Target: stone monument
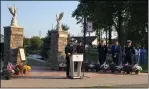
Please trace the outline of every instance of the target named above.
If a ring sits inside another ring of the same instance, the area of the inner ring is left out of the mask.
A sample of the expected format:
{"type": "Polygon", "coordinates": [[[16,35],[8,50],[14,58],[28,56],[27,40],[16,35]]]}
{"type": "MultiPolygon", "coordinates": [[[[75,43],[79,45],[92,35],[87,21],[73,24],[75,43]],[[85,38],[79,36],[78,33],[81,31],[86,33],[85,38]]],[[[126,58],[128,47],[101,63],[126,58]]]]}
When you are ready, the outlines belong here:
{"type": "Polygon", "coordinates": [[[64,14],[63,12],[59,14],[56,14],[57,25],[57,27],[58,25],[57,30],[51,32],[51,54],[50,52],[51,55],[50,60],[51,66],[50,67],[55,70],[59,69],[58,68],[59,63],[65,60],[65,51],[64,53],[65,49],[66,44],[67,46],[68,32],[63,30],[62,27],[62,25],[60,21],[62,18],[64,14]]]}
{"type": "Polygon", "coordinates": [[[12,8],[8,6],[8,9],[12,16],[12,18],[10,26],[5,26],[4,29],[4,65],[7,65],[8,62],[16,63],[15,64],[20,62],[21,61],[16,59],[20,59],[18,53],[18,49],[19,47],[23,47],[24,30],[24,28],[18,26],[17,21],[17,17],[16,19],[17,14],[17,10],[15,5],[14,4],[14,8],[12,8]]]}
{"type": "Polygon", "coordinates": [[[57,29],[58,31],[62,31],[62,26],[61,22],[60,22],[64,14],[63,12],[59,14],[56,14],[57,25],[57,29]]]}

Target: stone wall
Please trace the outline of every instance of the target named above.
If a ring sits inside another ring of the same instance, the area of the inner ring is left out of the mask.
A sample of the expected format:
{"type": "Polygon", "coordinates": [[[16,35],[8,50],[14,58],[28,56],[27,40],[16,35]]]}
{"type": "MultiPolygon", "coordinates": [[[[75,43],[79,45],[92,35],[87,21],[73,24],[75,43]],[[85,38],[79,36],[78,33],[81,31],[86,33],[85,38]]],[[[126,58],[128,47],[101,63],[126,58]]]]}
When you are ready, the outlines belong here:
{"type": "Polygon", "coordinates": [[[59,62],[64,61],[65,56],[64,53],[65,55],[64,49],[65,51],[65,47],[67,44],[68,32],[64,31],[55,31],[51,32],[51,51],[50,55],[51,55],[49,60],[50,64],[50,66],[52,69],[56,69],[57,71],[58,67],[59,62]]]}
{"type": "Polygon", "coordinates": [[[4,27],[4,65],[6,65],[8,61],[12,62],[13,63],[17,63],[18,59],[17,61],[18,55],[18,49],[19,47],[23,47],[23,43],[24,33],[24,28],[19,27],[7,26],[8,27],[4,27]]]}

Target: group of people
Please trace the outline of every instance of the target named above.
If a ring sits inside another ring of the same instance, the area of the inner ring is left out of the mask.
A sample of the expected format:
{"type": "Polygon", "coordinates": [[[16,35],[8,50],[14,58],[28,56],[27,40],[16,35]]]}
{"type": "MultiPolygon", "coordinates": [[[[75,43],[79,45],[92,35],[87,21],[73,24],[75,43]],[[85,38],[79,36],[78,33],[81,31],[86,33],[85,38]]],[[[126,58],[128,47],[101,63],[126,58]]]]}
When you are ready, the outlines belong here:
{"type": "MultiPolygon", "coordinates": [[[[140,58],[141,59],[141,63],[145,63],[146,57],[146,52],[147,52],[145,48],[143,46],[143,49],[136,48],[136,49],[132,46],[132,42],[131,40],[127,40],[127,45],[123,48],[120,47],[118,42],[116,39],[114,43],[112,46],[111,48],[110,46],[110,50],[112,54],[112,60],[114,64],[119,65],[120,65],[120,63],[124,64],[128,63],[128,64],[132,65],[133,58],[135,55],[136,61],[135,63],[139,63],[140,58]],[[123,60],[122,61],[122,56],[125,59],[123,60]]],[[[70,56],[74,53],[83,53],[84,51],[84,47],[82,43],[79,43],[75,44],[75,45],[69,42],[68,43],[66,47],[65,46],[66,62],[66,74],[67,78],[72,78],[69,75],[70,60],[70,56]]],[[[101,65],[105,63],[104,62],[106,61],[106,56],[108,52],[109,51],[107,46],[105,45],[103,40],[102,39],[99,43],[98,47],[97,47],[99,54],[99,61],[101,65]]]]}
{"type": "Polygon", "coordinates": [[[136,55],[135,53],[136,61],[141,64],[145,64],[146,62],[145,58],[146,60],[147,49],[146,51],[145,47],[139,48],[141,47],[136,47],[135,50],[136,55]]]}
{"type": "MultiPolygon", "coordinates": [[[[134,56],[136,60],[135,63],[139,64],[140,61],[142,64],[145,64],[146,56],[146,52],[147,52],[145,48],[144,47],[141,49],[137,47],[135,50],[135,47],[132,46],[132,42],[131,40],[127,40],[127,45],[123,48],[120,47],[118,42],[116,39],[113,46],[112,44],[112,47],[110,48],[112,55],[112,59],[113,63],[116,63],[114,64],[119,65],[120,63],[124,64],[129,63],[131,66],[132,64],[132,63],[134,56]],[[124,57],[124,60],[122,60],[122,57],[124,57]]],[[[104,46],[104,42],[105,41],[101,40],[98,46],[99,57],[99,61],[101,65],[105,62],[106,58],[106,54],[108,53],[108,48],[105,44],[104,46]]]]}

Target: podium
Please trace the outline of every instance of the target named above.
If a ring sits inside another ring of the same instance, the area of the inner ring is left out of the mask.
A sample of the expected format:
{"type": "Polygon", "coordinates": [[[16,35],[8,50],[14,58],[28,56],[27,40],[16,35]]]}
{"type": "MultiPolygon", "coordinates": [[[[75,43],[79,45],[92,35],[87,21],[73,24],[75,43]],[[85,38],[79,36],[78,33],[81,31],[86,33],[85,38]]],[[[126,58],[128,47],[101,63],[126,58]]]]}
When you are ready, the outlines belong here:
{"type": "Polygon", "coordinates": [[[71,77],[71,78],[76,79],[77,78],[81,78],[81,70],[83,58],[83,54],[72,54],[72,56],[70,58],[70,73],[69,73],[71,77]],[[79,63],[77,65],[77,75],[75,75],[74,68],[74,62],[75,62],[79,63]]]}

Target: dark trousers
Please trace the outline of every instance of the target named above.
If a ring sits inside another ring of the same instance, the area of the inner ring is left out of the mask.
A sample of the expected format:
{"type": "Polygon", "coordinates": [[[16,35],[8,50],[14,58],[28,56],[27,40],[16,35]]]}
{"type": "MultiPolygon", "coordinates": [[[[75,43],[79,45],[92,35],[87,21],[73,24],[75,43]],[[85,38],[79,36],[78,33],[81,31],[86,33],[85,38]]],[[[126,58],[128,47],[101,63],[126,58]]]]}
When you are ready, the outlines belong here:
{"type": "Polygon", "coordinates": [[[105,62],[106,58],[105,54],[99,54],[99,61],[101,65],[105,62]]]}
{"type": "Polygon", "coordinates": [[[118,59],[119,59],[118,53],[115,58],[114,56],[115,56],[113,53],[112,57],[114,64],[118,65],[119,61],[118,59]]]}
{"type": "Polygon", "coordinates": [[[68,56],[66,56],[66,76],[69,77],[69,73],[70,65],[70,57],[68,56]]]}
{"type": "Polygon", "coordinates": [[[124,64],[128,63],[127,62],[131,65],[132,65],[132,55],[126,55],[125,57],[124,64]]]}
{"type": "Polygon", "coordinates": [[[145,64],[146,62],[146,54],[142,53],[141,52],[140,59],[141,64],[145,64]]]}

